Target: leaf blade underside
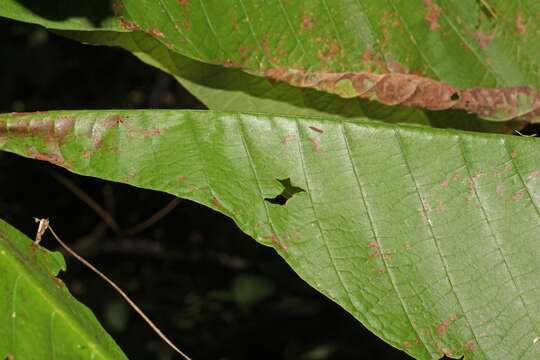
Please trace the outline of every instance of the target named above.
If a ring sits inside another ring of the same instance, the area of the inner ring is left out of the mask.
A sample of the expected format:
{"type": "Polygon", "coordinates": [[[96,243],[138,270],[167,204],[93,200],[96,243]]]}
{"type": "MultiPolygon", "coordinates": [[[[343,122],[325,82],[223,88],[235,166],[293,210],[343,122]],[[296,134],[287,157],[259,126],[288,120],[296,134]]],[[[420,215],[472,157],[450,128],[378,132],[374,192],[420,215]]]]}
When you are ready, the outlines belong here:
{"type": "Polygon", "coordinates": [[[513,359],[535,359],[540,353],[534,341],[540,330],[539,277],[540,173],[540,145],[536,139],[450,131],[364,121],[347,121],[194,111],[83,111],[0,116],[0,147],[4,150],[55,163],[78,173],[163,191],[202,203],[233,218],[239,227],[259,242],[273,247],[303,279],[346,309],[380,337],[417,358],[466,355],[468,359],[500,358],[513,359]],[[288,178],[299,189],[283,206],[266,202],[284,190],[279,180],[288,178]]]}

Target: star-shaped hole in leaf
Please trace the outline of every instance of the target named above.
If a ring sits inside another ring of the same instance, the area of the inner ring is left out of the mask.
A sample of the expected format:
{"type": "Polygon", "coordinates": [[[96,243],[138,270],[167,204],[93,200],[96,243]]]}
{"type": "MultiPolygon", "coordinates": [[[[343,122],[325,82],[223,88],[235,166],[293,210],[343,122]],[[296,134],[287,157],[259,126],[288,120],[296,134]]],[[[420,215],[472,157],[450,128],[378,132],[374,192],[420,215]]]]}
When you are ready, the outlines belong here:
{"type": "Polygon", "coordinates": [[[296,194],[301,192],[305,192],[305,190],[299,187],[293,186],[289,177],[285,179],[275,179],[283,186],[283,190],[280,194],[273,198],[265,198],[265,200],[273,204],[285,205],[290,198],[291,198],[296,194]]]}

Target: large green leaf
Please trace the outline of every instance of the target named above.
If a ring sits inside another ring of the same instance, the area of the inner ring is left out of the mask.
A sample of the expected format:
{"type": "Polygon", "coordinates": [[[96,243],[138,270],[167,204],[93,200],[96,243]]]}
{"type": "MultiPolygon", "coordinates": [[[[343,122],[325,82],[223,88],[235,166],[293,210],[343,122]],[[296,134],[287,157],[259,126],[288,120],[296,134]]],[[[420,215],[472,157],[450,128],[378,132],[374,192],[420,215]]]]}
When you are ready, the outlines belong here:
{"type": "Polygon", "coordinates": [[[65,285],[57,276],[60,271],[65,271],[66,267],[62,254],[55,252],[50,252],[38,246],[34,246],[32,241],[0,219],[0,272],[1,276],[0,287],[0,315],[2,322],[0,329],[0,359],[13,359],[37,360],[46,359],[127,359],[113,340],[100,325],[91,311],[72,297],[65,285]]]}
{"type": "Polygon", "coordinates": [[[363,121],[359,122],[196,111],[82,111],[0,116],[0,147],[8,151],[51,162],[75,172],[167,192],[205,204],[233,218],[240,228],[261,243],[273,247],[305,281],[338,303],[386,341],[416,357],[427,360],[444,354],[454,357],[465,355],[469,359],[538,359],[540,355],[540,262],[540,144],[537,139],[450,131],[363,121]],[[291,196],[284,206],[269,201],[282,192],[291,196]]]}
{"type": "MultiPolygon", "coordinates": [[[[314,88],[348,97],[365,97],[391,105],[400,103],[431,109],[463,109],[491,120],[507,120],[520,116],[532,122],[540,120],[540,76],[540,45],[536,40],[540,25],[536,19],[540,6],[536,0],[523,0],[518,3],[498,0],[488,2],[473,0],[437,1],[433,0],[387,1],[356,1],[348,0],[299,2],[240,0],[179,1],[175,0],[120,0],[114,2],[106,24],[116,17],[116,26],[102,29],[129,32],[146,32],[172,51],[203,62],[237,67],[298,86],[314,88]]],[[[18,4],[20,0],[5,0],[7,5],[0,9],[0,15],[30,22],[39,22],[48,27],[81,31],[95,30],[95,26],[80,22],[73,16],[54,21],[44,15],[39,18],[32,10],[43,2],[36,0],[24,0],[25,8],[18,4]]],[[[53,4],[61,5],[66,1],[54,0],[53,4]]]]}
{"type": "Polygon", "coordinates": [[[210,63],[235,64],[247,69],[261,69],[280,68],[331,71],[373,71],[379,73],[389,71],[417,73],[462,87],[483,86],[495,87],[528,84],[539,88],[540,79],[530,80],[532,68],[538,69],[540,62],[540,46],[536,38],[540,25],[536,20],[540,5],[536,0],[523,0],[517,3],[503,0],[481,1],[472,0],[436,1],[415,0],[403,1],[377,1],[327,0],[304,2],[237,0],[178,1],[174,0],[122,0],[116,2],[120,21],[124,18],[186,56],[210,63]],[[452,63],[447,59],[461,59],[452,63]]]}

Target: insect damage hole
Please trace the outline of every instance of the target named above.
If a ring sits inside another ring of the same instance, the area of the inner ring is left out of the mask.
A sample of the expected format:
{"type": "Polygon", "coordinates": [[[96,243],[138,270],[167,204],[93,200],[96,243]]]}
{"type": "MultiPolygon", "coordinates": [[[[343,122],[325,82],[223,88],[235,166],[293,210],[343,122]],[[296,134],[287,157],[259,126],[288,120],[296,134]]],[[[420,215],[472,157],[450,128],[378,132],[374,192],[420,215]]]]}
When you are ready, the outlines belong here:
{"type": "Polygon", "coordinates": [[[293,186],[289,177],[285,179],[275,179],[282,185],[283,189],[282,192],[274,198],[265,198],[264,200],[273,204],[285,205],[290,198],[291,198],[296,194],[301,192],[305,192],[305,190],[299,187],[293,186]]]}

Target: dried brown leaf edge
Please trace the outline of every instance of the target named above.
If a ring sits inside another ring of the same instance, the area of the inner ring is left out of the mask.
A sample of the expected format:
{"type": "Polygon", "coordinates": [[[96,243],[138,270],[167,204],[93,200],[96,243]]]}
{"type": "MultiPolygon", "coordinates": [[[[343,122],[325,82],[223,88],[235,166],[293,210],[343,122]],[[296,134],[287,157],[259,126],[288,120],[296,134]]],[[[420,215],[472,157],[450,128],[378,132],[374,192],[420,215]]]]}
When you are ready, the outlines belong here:
{"type": "Polygon", "coordinates": [[[499,88],[478,88],[460,89],[440,81],[417,75],[399,73],[377,74],[365,72],[347,72],[335,73],[309,72],[297,70],[268,69],[262,75],[274,80],[286,82],[292,85],[304,88],[312,88],[338,95],[345,98],[359,97],[380,102],[387,105],[403,105],[435,110],[459,109],[478,116],[483,119],[495,121],[521,120],[533,123],[540,122],[540,94],[530,86],[522,86],[499,88]]]}

